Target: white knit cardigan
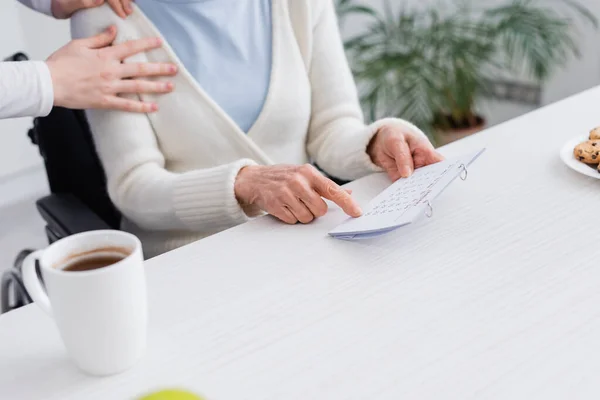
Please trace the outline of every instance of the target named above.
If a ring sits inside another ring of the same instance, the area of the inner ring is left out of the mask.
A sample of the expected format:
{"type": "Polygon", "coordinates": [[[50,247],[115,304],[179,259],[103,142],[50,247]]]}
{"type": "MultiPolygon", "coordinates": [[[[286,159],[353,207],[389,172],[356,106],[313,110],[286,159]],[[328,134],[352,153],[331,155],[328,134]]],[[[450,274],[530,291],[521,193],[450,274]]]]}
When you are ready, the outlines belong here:
{"type": "MultiPolygon", "coordinates": [[[[110,197],[125,217],[121,228],[138,236],[142,241],[146,257],[151,257],[242,223],[249,219],[236,200],[233,183],[240,169],[247,165],[298,164],[315,162],[329,174],[344,179],[355,179],[380,169],[370,161],[365,148],[382,123],[393,123],[422,135],[420,130],[408,122],[397,119],[384,120],[370,126],[364,125],[355,85],[345,56],[332,0],[273,0],[273,49],[272,74],[266,103],[254,126],[246,135],[203,90],[185,69],[169,45],[127,61],[176,62],[181,71],[173,81],[177,89],[165,96],[143,95],[142,99],[158,102],[160,112],[150,115],[98,110],[87,112],[99,156],[106,172],[110,197]]],[[[114,23],[118,28],[118,42],[145,37],[161,36],[159,31],[137,7],[128,19],[122,21],[106,6],[82,11],[71,19],[73,38],[90,37],[114,23]]]]}

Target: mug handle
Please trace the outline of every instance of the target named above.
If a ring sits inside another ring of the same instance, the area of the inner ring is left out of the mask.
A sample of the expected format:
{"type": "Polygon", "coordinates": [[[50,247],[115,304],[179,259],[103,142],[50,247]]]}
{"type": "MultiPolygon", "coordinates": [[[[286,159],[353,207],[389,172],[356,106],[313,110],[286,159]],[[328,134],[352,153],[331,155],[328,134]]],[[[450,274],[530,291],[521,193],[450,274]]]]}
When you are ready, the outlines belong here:
{"type": "Polygon", "coordinates": [[[52,316],[52,310],[48,296],[39,279],[36,269],[36,262],[44,251],[42,250],[37,250],[26,257],[23,262],[22,267],[22,274],[25,287],[29,295],[40,308],[49,315],[52,316]]]}

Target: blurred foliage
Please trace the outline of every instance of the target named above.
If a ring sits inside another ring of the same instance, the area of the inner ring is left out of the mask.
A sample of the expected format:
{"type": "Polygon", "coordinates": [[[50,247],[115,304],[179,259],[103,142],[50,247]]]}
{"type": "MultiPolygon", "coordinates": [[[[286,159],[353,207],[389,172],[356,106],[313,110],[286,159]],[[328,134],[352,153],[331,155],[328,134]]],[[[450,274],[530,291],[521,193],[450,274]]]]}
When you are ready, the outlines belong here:
{"type": "Polygon", "coordinates": [[[485,94],[487,83],[495,78],[517,74],[541,84],[574,57],[580,57],[577,41],[578,28],[586,25],[598,29],[598,20],[589,10],[574,0],[507,0],[505,4],[486,7],[484,1],[455,1],[447,7],[438,5],[425,8],[392,7],[389,1],[382,13],[358,0],[337,0],[337,6],[341,22],[351,15],[361,15],[367,19],[367,29],[348,40],[345,44],[361,93],[361,101],[371,121],[386,116],[402,117],[417,124],[430,134],[438,130],[474,126],[478,123],[475,108],[478,99],[485,94]]]}

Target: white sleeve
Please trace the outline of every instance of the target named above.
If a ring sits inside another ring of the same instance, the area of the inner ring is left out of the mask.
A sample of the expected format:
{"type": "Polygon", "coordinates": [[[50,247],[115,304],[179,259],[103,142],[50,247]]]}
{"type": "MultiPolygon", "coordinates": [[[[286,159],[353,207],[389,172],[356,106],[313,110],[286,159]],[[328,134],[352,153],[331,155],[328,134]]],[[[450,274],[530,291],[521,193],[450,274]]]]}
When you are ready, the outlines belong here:
{"type": "Polygon", "coordinates": [[[32,117],[45,116],[49,114],[53,106],[54,98],[54,94],[52,80],[50,72],[45,62],[37,61],[27,61],[23,62],[0,62],[0,119],[31,116],[32,117]]]}
{"type": "Polygon", "coordinates": [[[20,2],[24,5],[28,7],[41,13],[43,13],[49,16],[54,16],[52,15],[51,6],[51,0],[17,0],[20,2]]]}

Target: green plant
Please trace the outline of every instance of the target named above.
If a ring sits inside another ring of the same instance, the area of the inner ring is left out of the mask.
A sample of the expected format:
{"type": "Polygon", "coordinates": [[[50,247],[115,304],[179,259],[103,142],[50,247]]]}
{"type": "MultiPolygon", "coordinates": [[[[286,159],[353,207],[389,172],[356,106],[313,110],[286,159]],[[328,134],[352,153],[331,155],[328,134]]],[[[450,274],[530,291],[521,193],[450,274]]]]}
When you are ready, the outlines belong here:
{"type": "Polygon", "coordinates": [[[348,16],[354,14],[365,14],[373,16],[377,15],[375,11],[371,7],[359,4],[357,4],[355,0],[337,0],[336,3],[337,14],[341,22],[348,16]]]}
{"type": "Polygon", "coordinates": [[[397,116],[411,120],[431,134],[435,131],[477,126],[479,120],[475,107],[478,99],[486,93],[486,85],[491,79],[510,74],[521,74],[542,84],[573,57],[580,55],[576,40],[575,21],[582,21],[597,28],[597,20],[588,10],[573,0],[554,0],[558,8],[549,7],[550,0],[508,0],[505,5],[485,8],[481,1],[476,8],[467,0],[447,9],[437,6],[426,10],[392,9],[389,3],[382,14],[354,0],[340,0],[338,5],[343,17],[356,11],[373,18],[364,32],[346,42],[346,46],[361,93],[361,99],[367,113],[372,120],[385,116],[397,116]]]}

